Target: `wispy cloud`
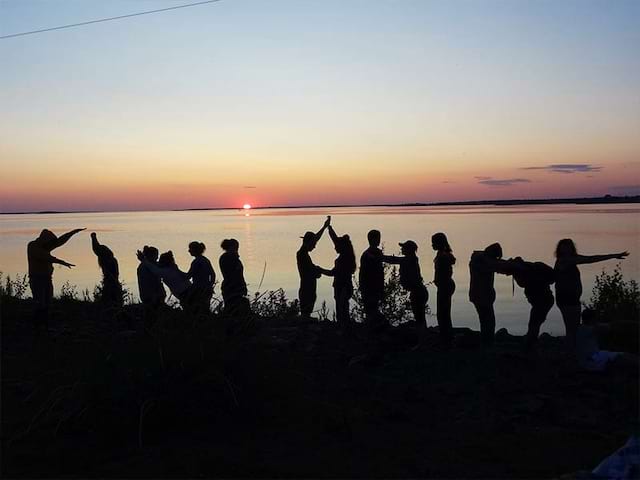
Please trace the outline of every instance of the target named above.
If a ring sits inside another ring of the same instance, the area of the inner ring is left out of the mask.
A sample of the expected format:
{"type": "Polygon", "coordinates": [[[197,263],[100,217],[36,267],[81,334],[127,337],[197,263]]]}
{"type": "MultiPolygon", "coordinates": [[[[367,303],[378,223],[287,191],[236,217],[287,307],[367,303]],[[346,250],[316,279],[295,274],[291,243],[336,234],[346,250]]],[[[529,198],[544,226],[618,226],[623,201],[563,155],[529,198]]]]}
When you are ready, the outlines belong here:
{"type": "Polygon", "coordinates": [[[255,189],[258,187],[256,186],[243,186],[244,189],[255,189]]]}
{"type": "Polygon", "coordinates": [[[489,180],[493,177],[485,176],[475,176],[474,178],[477,180],[489,180]]]}
{"type": "Polygon", "coordinates": [[[495,179],[490,177],[476,177],[474,178],[479,179],[478,183],[484,185],[492,187],[507,187],[522,183],[531,183],[531,180],[524,178],[499,179],[495,179]]]}
{"type": "Polygon", "coordinates": [[[453,184],[458,182],[446,180],[441,182],[443,184],[453,184]]]}
{"type": "Polygon", "coordinates": [[[590,164],[553,164],[545,166],[538,166],[524,167],[520,170],[542,170],[554,173],[572,174],[573,173],[597,172],[601,171],[603,167],[597,166],[590,164]]]}
{"type": "Polygon", "coordinates": [[[617,194],[630,195],[640,195],[640,184],[628,184],[626,185],[618,185],[608,186],[609,189],[617,194]]]}

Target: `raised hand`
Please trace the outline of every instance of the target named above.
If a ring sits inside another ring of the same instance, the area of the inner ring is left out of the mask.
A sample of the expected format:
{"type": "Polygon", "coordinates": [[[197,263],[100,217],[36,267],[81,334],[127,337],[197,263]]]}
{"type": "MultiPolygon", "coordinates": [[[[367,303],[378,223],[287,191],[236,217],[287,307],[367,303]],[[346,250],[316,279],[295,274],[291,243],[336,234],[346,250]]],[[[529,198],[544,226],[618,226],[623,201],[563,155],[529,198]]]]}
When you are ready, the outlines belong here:
{"type": "Polygon", "coordinates": [[[614,258],[619,259],[623,259],[630,255],[628,251],[624,251],[626,252],[623,252],[616,254],[614,258]]]}
{"type": "Polygon", "coordinates": [[[77,228],[79,229],[75,229],[70,232],[70,234],[74,235],[82,231],[86,230],[86,228],[77,228]]]}
{"type": "Polygon", "coordinates": [[[143,261],[145,257],[142,251],[141,250],[137,250],[136,255],[138,259],[138,260],[143,261]]]}
{"type": "Polygon", "coordinates": [[[75,265],[65,261],[61,260],[60,263],[62,265],[68,268],[76,267],[75,266],[75,265]]]}
{"type": "Polygon", "coordinates": [[[331,222],[331,216],[327,216],[327,217],[324,223],[324,227],[329,227],[331,222]]]}

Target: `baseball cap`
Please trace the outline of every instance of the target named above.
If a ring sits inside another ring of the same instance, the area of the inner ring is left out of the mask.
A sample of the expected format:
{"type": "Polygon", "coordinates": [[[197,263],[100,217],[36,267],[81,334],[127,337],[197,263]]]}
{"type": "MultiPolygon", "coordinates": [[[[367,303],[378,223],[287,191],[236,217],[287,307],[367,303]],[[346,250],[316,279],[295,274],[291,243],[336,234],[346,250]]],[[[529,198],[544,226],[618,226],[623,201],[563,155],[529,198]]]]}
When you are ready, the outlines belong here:
{"type": "Polygon", "coordinates": [[[415,242],[411,240],[408,240],[404,242],[400,242],[399,245],[402,247],[404,247],[414,251],[417,251],[418,247],[416,243],[415,242]]]}

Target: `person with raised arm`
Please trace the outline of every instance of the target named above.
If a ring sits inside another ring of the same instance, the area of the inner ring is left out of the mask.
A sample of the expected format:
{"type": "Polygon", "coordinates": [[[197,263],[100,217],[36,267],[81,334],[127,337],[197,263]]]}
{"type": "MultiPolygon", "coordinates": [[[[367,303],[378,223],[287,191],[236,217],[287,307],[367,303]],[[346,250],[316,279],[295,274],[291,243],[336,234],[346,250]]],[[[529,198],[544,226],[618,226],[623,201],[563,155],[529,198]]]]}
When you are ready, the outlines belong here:
{"type": "Polygon", "coordinates": [[[78,228],[70,231],[58,237],[48,229],[43,229],[37,239],[28,243],[27,251],[29,283],[35,305],[33,320],[34,326],[38,328],[42,325],[48,333],[49,310],[53,294],[53,284],[52,280],[55,263],[72,269],[75,265],[50,255],[53,250],[62,246],[72,237],[86,228],[78,228]]]}
{"type": "Polygon", "coordinates": [[[432,247],[437,253],[434,259],[434,283],[437,288],[437,321],[441,338],[445,346],[449,347],[453,339],[453,330],[451,316],[451,311],[452,297],[455,291],[456,286],[453,280],[453,266],[456,262],[456,258],[453,254],[446,235],[442,232],[438,232],[432,236],[432,247]]]}
{"type": "Polygon", "coordinates": [[[332,217],[328,216],[323,226],[317,233],[307,231],[302,238],[302,244],[296,255],[297,266],[300,278],[299,297],[300,311],[303,318],[309,319],[313,311],[317,296],[317,280],[322,274],[320,267],[316,266],[313,262],[310,256],[310,252],[314,250],[318,242],[329,225],[332,217]]]}
{"type": "Polygon", "coordinates": [[[572,239],[566,238],[558,242],[555,253],[556,259],[554,268],[556,277],[555,289],[556,293],[556,303],[561,312],[565,326],[567,340],[572,347],[575,343],[577,329],[580,323],[582,286],[581,277],[578,265],[596,263],[613,259],[622,260],[630,254],[626,252],[597,255],[584,255],[578,254],[576,246],[572,239]]]}
{"type": "Polygon", "coordinates": [[[102,284],[101,299],[102,303],[107,307],[113,307],[115,308],[123,306],[123,291],[119,279],[119,267],[118,262],[114,255],[113,251],[108,247],[98,241],[96,232],[92,232],[91,237],[92,249],[98,260],[98,264],[102,272],[103,278],[102,284]]]}
{"type": "Polygon", "coordinates": [[[321,272],[325,275],[333,277],[333,281],[334,297],[336,305],[336,317],[338,324],[348,332],[351,332],[351,321],[349,309],[349,302],[353,294],[353,286],[352,277],[356,270],[356,263],[354,249],[351,241],[349,235],[338,236],[334,230],[331,224],[328,224],[328,230],[338,256],[335,261],[333,269],[321,269],[321,272]]]}
{"type": "MultiPolygon", "coordinates": [[[[402,287],[409,292],[409,296],[412,310],[419,332],[426,330],[426,306],[429,296],[427,288],[424,284],[420,269],[419,260],[416,254],[418,247],[416,243],[410,239],[406,241],[399,243],[402,256],[386,255],[382,255],[382,262],[399,265],[400,282],[402,287]]],[[[421,332],[418,336],[421,337],[421,332]]]]}
{"type": "Polygon", "coordinates": [[[210,261],[204,254],[206,247],[203,242],[191,241],[188,247],[189,254],[194,257],[186,277],[192,280],[192,304],[194,313],[201,314],[206,314],[210,313],[210,306],[214,288],[215,278],[215,273],[210,261]]]}

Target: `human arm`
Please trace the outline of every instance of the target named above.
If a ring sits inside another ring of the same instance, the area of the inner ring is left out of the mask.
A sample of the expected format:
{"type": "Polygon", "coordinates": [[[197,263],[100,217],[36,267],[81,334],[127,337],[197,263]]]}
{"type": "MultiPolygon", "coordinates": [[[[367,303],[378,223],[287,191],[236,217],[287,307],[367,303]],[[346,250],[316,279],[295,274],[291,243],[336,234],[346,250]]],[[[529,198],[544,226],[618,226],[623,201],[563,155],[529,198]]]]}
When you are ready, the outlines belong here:
{"type": "Polygon", "coordinates": [[[330,226],[331,216],[327,216],[327,218],[324,223],[322,228],[317,232],[316,231],[315,238],[316,242],[320,240],[325,230],[326,229],[330,226]]]}
{"type": "Polygon", "coordinates": [[[147,259],[144,255],[142,251],[138,250],[136,253],[136,255],[139,261],[151,272],[157,276],[161,276],[162,274],[162,269],[152,262],[147,259]]]}
{"type": "Polygon", "coordinates": [[[317,268],[320,273],[326,276],[331,276],[331,277],[335,276],[335,268],[331,269],[326,269],[318,266],[317,268]]]}
{"type": "Polygon", "coordinates": [[[86,228],[78,228],[80,229],[75,229],[63,234],[57,238],[53,244],[52,249],[57,248],[63,245],[72,237],[78,233],[82,231],[86,230],[86,228]]]}
{"type": "Polygon", "coordinates": [[[338,240],[338,236],[332,226],[329,223],[328,227],[328,231],[331,239],[334,244],[334,246],[336,245],[338,240]]]}
{"type": "Polygon", "coordinates": [[[380,255],[380,260],[385,263],[394,264],[398,265],[402,263],[403,257],[401,257],[393,255],[380,255]]]}
{"type": "Polygon", "coordinates": [[[75,265],[58,258],[51,256],[50,260],[51,262],[52,263],[59,264],[68,268],[71,268],[75,266],[75,265]]]}
{"type": "Polygon", "coordinates": [[[600,255],[577,255],[569,257],[562,258],[562,262],[569,263],[577,265],[584,264],[591,264],[613,259],[619,259],[621,260],[625,258],[630,254],[626,251],[624,252],[616,253],[600,255]]]}
{"type": "Polygon", "coordinates": [[[96,256],[100,256],[100,247],[101,245],[97,239],[97,236],[95,232],[92,232],[91,235],[92,250],[96,256]]]}

